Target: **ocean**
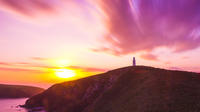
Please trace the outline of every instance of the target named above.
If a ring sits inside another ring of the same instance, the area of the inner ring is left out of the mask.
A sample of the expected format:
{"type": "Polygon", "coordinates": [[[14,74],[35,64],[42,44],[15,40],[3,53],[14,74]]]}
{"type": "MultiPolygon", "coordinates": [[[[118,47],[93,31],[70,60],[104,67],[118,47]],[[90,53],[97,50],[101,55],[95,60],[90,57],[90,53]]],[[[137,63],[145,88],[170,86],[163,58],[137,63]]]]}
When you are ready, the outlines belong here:
{"type": "MultiPolygon", "coordinates": [[[[23,108],[19,107],[19,105],[23,105],[27,99],[28,98],[20,98],[18,99],[0,99],[0,112],[30,112],[27,110],[23,108]]],[[[35,112],[43,112],[45,111],[36,111],[35,112]]],[[[33,112],[34,112],[34,111],[31,111],[31,112],[33,112]]]]}

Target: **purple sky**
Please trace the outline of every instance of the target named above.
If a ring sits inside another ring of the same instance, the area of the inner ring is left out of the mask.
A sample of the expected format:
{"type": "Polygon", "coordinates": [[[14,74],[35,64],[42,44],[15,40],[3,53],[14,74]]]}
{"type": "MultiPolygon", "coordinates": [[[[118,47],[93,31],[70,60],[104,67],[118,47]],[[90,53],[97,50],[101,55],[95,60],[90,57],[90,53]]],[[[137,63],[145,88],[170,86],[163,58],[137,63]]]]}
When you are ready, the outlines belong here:
{"type": "MultiPolygon", "coordinates": [[[[27,77],[31,79],[32,78],[40,75],[33,71],[46,72],[44,66],[53,67],[59,67],[59,60],[65,60],[69,62],[65,66],[75,67],[73,69],[93,70],[98,72],[125,66],[131,65],[132,56],[136,56],[137,62],[138,64],[143,65],[174,69],[186,70],[200,72],[200,62],[199,58],[200,54],[200,26],[200,6],[200,0],[113,0],[67,0],[63,1],[57,0],[0,0],[0,50],[1,54],[0,59],[0,76],[5,77],[0,81],[15,82],[15,80],[7,79],[13,76],[18,77],[22,77],[21,72],[27,72],[30,68],[33,73],[27,77]],[[13,75],[14,70],[18,71],[13,75]],[[39,60],[34,59],[35,57],[39,60]]],[[[16,81],[24,81],[17,77],[16,81]]]]}

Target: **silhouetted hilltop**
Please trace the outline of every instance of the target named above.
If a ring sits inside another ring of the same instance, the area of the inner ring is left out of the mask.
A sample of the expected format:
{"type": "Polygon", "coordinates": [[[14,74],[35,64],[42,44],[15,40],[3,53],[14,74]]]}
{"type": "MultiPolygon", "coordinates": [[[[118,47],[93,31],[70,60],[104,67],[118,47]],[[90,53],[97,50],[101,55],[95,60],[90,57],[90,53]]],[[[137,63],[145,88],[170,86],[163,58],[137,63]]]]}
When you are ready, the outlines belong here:
{"type": "Polygon", "coordinates": [[[21,98],[30,97],[40,93],[44,91],[44,89],[36,87],[29,86],[13,85],[0,84],[0,98],[21,98]]]}
{"type": "Polygon", "coordinates": [[[134,67],[127,67],[114,70],[110,71],[106,73],[77,80],[73,81],[66,82],[54,85],[42,93],[38,95],[32,97],[26,101],[25,107],[30,108],[39,107],[43,107],[49,112],[200,112],[200,74],[190,72],[176,71],[167,70],[149,67],[141,66],[136,66],[134,67]]]}

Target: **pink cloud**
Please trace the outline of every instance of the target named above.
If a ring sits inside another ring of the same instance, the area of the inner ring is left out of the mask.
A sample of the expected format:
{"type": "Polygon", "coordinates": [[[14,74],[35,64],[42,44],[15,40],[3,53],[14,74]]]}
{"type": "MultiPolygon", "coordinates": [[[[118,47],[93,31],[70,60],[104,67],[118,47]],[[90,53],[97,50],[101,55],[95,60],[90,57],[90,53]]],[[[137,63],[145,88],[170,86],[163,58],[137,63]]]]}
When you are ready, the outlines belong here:
{"type": "Polygon", "coordinates": [[[145,54],[140,55],[140,57],[146,60],[154,61],[158,61],[158,60],[157,56],[149,53],[145,54]]]}
{"type": "Polygon", "coordinates": [[[12,12],[28,17],[33,18],[42,16],[46,15],[44,16],[53,15],[50,17],[57,16],[61,13],[68,14],[66,13],[72,14],[76,13],[79,11],[83,11],[83,9],[88,10],[87,8],[90,2],[89,2],[86,0],[0,0],[0,8],[6,11],[12,12]]]}
{"type": "Polygon", "coordinates": [[[69,68],[77,70],[81,70],[85,72],[104,72],[108,71],[108,69],[96,68],[89,67],[75,66],[69,66],[66,68],[69,68]]]}
{"type": "Polygon", "coordinates": [[[200,68],[198,67],[191,67],[193,66],[187,67],[179,67],[175,66],[172,66],[168,67],[168,69],[173,70],[184,71],[193,72],[200,73],[200,68]]]}
{"type": "Polygon", "coordinates": [[[23,65],[27,65],[31,63],[23,62],[19,62],[15,64],[23,65]]]}
{"type": "MultiPolygon", "coordinates": [[[[30,63],[22,62],[14,63],[4,62],[0,62],[0,65],[7,66],[9,67],[4,67],[0,68],[0,70],[9,71],[39,71],[36,69],[61,69],[62,67],[51,66],[49,65],[38,64],[30,63]],[[26,69],[27,68],[26,67],[30,68],[30,67],[34,69],[34,70],[31,69],[26,69]],[[24,69],[20,69],[22,68],[26,68],[24,69]]],[[[98,68],[89,67],[77,66],[67,66],[63,68],[69,69],[80,70],[86,72],[104,72],[108,71],[108,69],[98,68]]],[[[41,60],[40,58],[36,58],[37,61],[38,59],[41,60]]],[[[46,59],[45,57],[44,59],[46,59]]],[[[43,58],[42,59],[43,61],[43,58]]]]}
{"type": "Polygon", "coordinates": [[[52,66],[41,64],[30,63],[24,62],[0,62],[0,65],[5,66],[7,66],[11,68],[12,67],[24,67],[22,68],[29,67],[35,68],[50,69],[58,69],[59,67],[52,66]]]}
{"type": "MultiPolygon", "coordinates": [[[[100,48],[94,49],[92,51],[99,52],[106,52],[117,56],[140,52],[146,52],[150,54],[143,55],[144,58],[149,59],[157,59],[151,55],[152,51],[159,47],[166,47],[171,49],[175,52],[182,52],[194,49],[200,47],[200,22],[199,24],[200,17],[199,10],[200,0],[165,0],[161,1],[153,0],[99,0],[91,2],[90,0],[66,0],[65,2],[61,1],[51,0],[0,0],[0,6],[5,10],[10,10],[17,13],[27,16],[35,16],[45,14],[54,14],[61,7],[59,6],[67,7],[72,5],[76,5],[76,7],[72,6],[72,10],[67,11],[72,12],[78,8],[85,10],[100,11],[96,13],[101,15],[104,20],[106,28],[105,33],[103,37],[104,42],[102,43],[100,48]],[[97,3],[93,6],[89,3],[97,3]],[[93,7],[91,8],[84,8],[86,7],[93,7]]],[[[85,11],[86,15],[90,15],[89,12],[91,11],[85,11]]]]}
{"type": "Polygon", "coordinates": [[[54,3],[55,0],[0,0],[0,6],[5,8],[6,9],[11,11],[20,14],[27,16],[35,16],[43,12],[46,13],[55,13],[56,9],[54,3]]]}
{"type": "Polygon", "coordinates": [[[31,57],[32,60],[41,61],[48,60],[48,58],[36,57],[31,57]]]}
{"type": "Polygon", "coordinates": [[[183,69],[178,67],[168,67],[168,69],[173,70],[183,71],[183,69]]]}
{"type": "MultiPolygon", "coordinates": [[[[194,0],[190,1],[186,0],[165,0],[161,1],[151,0],[100,0],[99,3],[102,11],[104,15],[105,24],[107,29],[107,33],[104,37],[104,42],[100,48],[93,50],[94,51],[101,51],[110,53],[118,56],[133,53],[147,51],[145,52],[150,53],[154,50],[159,47],[166,47],[171,49],[175,52],[181,52],[194,49],[199,47],[200,43],[200,22],[199,24],[200,17],[200,13],[197,11],[200,10],[200,0],[194,0]]],[[[151,58],[156,58],[150,55],[149,55],[144,57],[151,58]]]]}
{"type": "Polygon", "coordinates": [[[191,57],[187,56],[183,56],[182,59],[189,59],[191,57]]]}
{"type": "Polygon", "coordinates": [[[171,64],[171,62],[169,61],[166,62],[163,63],[167,65],[171,64]]]}
{"type": "Polygon", "coordinates": [[[31,69],[27,69],[17,68],[3,67],[0,67],[0,71],[8,71],[21,72],[19,71],[26,72],[32,72],[43,73],[45,71],[31,69]]]}
{"type": "Polygon", "coordinates": [[[8,65],[12,65],[10,63],[2,62],[0,62],[0,65],[7,66],[8,65]]]}
{"type": "Polygon", "coordinates": [[[28,65],[30,63],[22,62],[13,63],[9,62],[0,62],[0,65],[4,66],[8,66],[21,65],[28,65]]]}

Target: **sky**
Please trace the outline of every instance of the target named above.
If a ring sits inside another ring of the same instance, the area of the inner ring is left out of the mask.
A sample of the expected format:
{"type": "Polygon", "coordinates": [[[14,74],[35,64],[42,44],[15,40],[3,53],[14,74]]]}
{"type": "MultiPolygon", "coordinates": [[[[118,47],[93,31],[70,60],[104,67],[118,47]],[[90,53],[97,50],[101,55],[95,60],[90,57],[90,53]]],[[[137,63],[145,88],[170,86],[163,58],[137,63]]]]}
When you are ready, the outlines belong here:
{"type": "Polygon", "coordinates": [[[113,69],[132,65],[132,57],[135,56],[138,65],[142,65],[177,70],[200,72],[200,23],[200,1],[198,0],[111,0],[26,0],[0,0],[0,78],[0,83],[37,85],[45,87],[51,84],[84,77],[94,74],[105,72],[113,69]],[[62,78],[56,77],[56,71],[62,69],[69,69],[76,72],[76,78],[62,78]]]}

